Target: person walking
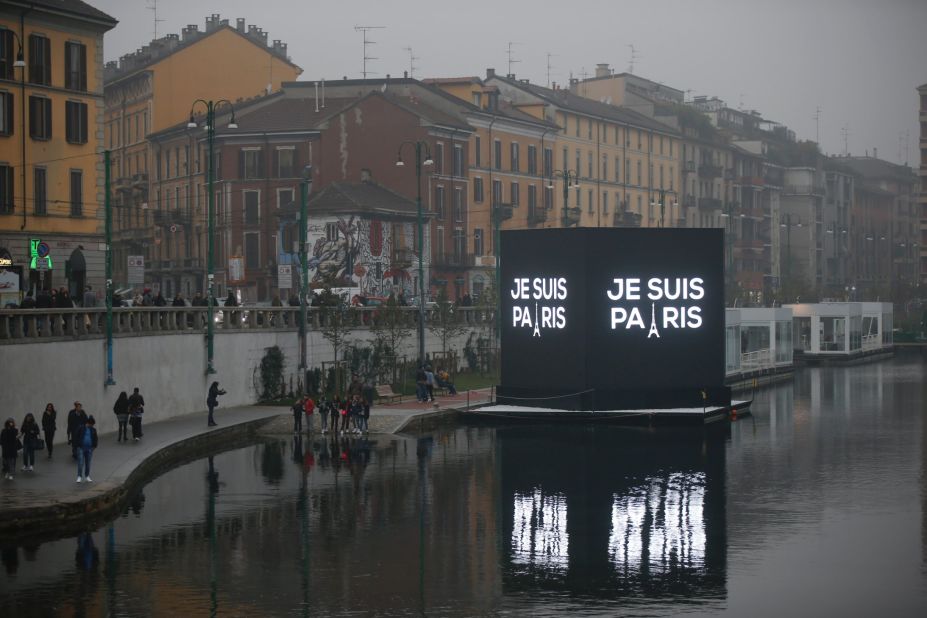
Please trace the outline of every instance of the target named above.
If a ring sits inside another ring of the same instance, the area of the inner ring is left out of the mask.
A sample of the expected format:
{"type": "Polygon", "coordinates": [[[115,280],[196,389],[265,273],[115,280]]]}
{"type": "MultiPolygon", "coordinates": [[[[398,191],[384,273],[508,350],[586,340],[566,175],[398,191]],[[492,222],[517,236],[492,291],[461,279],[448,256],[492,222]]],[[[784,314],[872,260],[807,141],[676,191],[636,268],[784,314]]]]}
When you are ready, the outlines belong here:
{"type": "Polygon", "coordinates": [[[361,434],[361,428],[363,408],[359,394],[354,394],[351,399],[348,410],[348,417],[350,421],[350,425],[353,425],[353,429],[351,429],[351,433],[357,434],[361,434]]]}
{"type": "Polygon", "coordinates": [[[369,378],[364,382],[363,389],[363,430],[365,434],[369,432],[369,424],[370,412],[373,402],[375,394],[375,389],[369,378]]]}
{"type": "Polygon", "coordinates": [[[41,423],[45,439],[48,460],[52,460],[54,437],[56,430],[56,422],[57,412],[52,403],[48,403],[42,415],[41,423]]]}
{"type": "Polygon", "coordinates": [[[21,441],[23,445],[23,471],[34,471],[35,451],[40,433],[40,429],[34,418],[33,413],[27,413],[22,424],[20,429],[21,441]]]}
{"type": "Polygon", "coordinates": [[[138,387],[135,387],[132,395],[128,397],[128,406],[130,418],[129,422],[131,426],[134,441],[138,442],[143,435],[142,428],[142,416],[144,412],[145,403],[144,398],[140,393],[138,387]]]}
{"type": "Polygon", "coordinates": [[[431,402],[435,402],[434,393],[434,387],[436,382],[434,374],[430,366],[426,366],[424,371],[425,375],[426,393],[428,398],[431,402]]]}
{"type": "Polygon", "coordinates": [[[321,432],[324,436],[328,431],[328,426],[330,403],[324,395],[320,399],[318,406],[321,422],[321,432]]]}
{"type": "Polygon", "coordinates": [[[219,388],[219,383],[215,380],[209,388],[207,400],[208,412],[208,426],[216,426],[217,424],[214,420],[213,414],[214,408],[218,406],[218,396],[226,394],[226,391],[219,388]]]}
{"type": "Polygon", "coordinates": [[[75,401],[72,410],[68,412],[67,423],[67,443],[71,446],[72,452],[72,459],[76,461],[78,457],[78,445],[76,439],[77,433],[81,431],[87,419],[86,411],[85,413],[80,402],[75,401]]]}
{"type": "Polygon", "coordinates": [[[316,405],[313,399],[307,394],[303,400],[303,408],[306,418],[306,427],[307,433],[312,433],[312,416],[314,413],[316,405]]]}
{"type": "Polygon", "coordinates": [[[122,391],[119,395],[114,405],[113,409],[118,421],[118,431],[117,442],[128,441],[128,430],[127,426],[130,412],[129,407],[129,399],[126,392],[122,391]]]}
{"type": "Polygon", "coordinates": [[[93,481],[90,475],[91,463],[93,451],[98,445],[98,436],[95,427],[95,418],[91,415],[78,435],[79,453],[76,483],[81,483],[83,474],[83,481],[88,483],[93,481]]]}
{"type": "Polygon", "coordinates": [[[302,419],[304,412],[304,399],[298,398],[292,407],[292,411],[294,419],[294,436],[300,433],[302,429],[302,419]]]}
{"type": "Polygon", "coordinates": [[[4,428],[0,433],[0,455],[2,455],[3,465],[3,470],[7,480],[13,480],[15,473],[17,454],[22,445],[17,437],[18,431],[12,418],[8,418],[4,424],[4,428]]]}

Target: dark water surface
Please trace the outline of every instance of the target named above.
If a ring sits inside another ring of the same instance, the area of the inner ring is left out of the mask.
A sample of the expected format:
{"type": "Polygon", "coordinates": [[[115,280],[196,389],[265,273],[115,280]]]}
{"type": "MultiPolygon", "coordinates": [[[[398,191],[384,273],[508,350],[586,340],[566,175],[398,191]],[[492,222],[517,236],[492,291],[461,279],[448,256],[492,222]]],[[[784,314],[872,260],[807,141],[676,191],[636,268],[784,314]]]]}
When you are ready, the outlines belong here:
{"type": "Polygon", "coordinates": [[[600,426],[466,426],[419,440],[394,437],[336,442],[285,439],[222,453],[170,471],[146,486],[124,515],[98,530],[37,546],[3,547],[0,577],[0,616],[46,615],[131,616],[423,615],[432,616],[533,615],[923,616],[927,615],[927,468],[923,454],[927,445],[925,366],[919,356],[907,355],[874,365],[800,370],[793,382],[757,393],[752,417],[708,429],[650,429],[600,426]]]}

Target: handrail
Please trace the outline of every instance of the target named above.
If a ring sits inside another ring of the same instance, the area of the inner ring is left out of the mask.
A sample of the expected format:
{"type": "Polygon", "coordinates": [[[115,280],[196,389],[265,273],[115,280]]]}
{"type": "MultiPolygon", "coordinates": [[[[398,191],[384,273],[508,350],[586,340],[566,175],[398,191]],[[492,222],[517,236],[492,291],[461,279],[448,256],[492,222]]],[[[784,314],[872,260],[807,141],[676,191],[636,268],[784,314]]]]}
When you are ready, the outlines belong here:
{"type": "MultiPolygon", "coordinates": [[[[4,343],[64,339],[102,338],[105,333],[106,308],[101,307],[90,308],[0,309],[0,344],[4,343]]],[[[207,307],[122,307],[113,309],[113,336],[160,334],[202,334],[206,329],[207,307]]],[[[298,330],[300,317],[300,307],[241,306],[232,308],[216,307],[214,328],[219,331],[298,330]]],[[[494,310],[480,307],[454,307],[451,321],[464,327],[490,324],[494,318],[494,310]]],[[[349,328],[368,328],[377,325],[382,307],[345,307],[344,311],[345,323],[349,328]]],[[[318,330],[326,326],[328,312],[318,307],[310,307],[307,312],[307,328],[318,330]]],[[[399,307],[403,324],[411,328],[417,324],[419,307],[399,307]]],[[[425,308],[425,324],[433,324],[439,319],[437,310],[425,308]]]]}

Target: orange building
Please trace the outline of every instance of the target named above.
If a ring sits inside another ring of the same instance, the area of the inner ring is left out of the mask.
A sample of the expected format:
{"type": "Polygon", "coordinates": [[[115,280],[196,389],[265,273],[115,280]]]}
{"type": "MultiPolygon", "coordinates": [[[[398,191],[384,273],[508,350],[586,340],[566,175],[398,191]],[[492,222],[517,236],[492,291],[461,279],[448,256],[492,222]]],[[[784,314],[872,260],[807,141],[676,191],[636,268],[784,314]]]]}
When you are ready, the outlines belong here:
{"type": "MultiPolygon", "coordinates": [[[[267,32],[238,18],[234,27],[216,13],[206,18],[205,32],[193,24],[184,28],[181,35],[169,34],[105,66],[105,147],[112,151],[112,166],[114,217],[114,281],[117,287],[141,285],[143,281],[128,281],[128,256],[143,256],[147,264],[160,256],[157,252],[160,239],[154,236],[154,222],[149,207],[153,179],[149,172],[156,163],[148,135],[187,121],[196,100],[238,102],[280,90],[282,82],[295,80],[303,71],[287,58],[287,45],[276,39],[268,46],[267,32]]],[[[171,178],[193,178],[205,164],[205,156],[188,147],[161,154],[164,174],[171,178]]],[[[197,193],[184,192],[178,195],[174,208],[186,212],[193,203],[205,202],[204,186],[195,185],[197,193]]],[[[199,233],[194,226],[179,226],[171,242],[182,245],[199,244],[204,239],[187,237],[199,233]]],[[[196,113],[206,112],[203,104],[197,104],[196,113]]]]}
{"type": "MultiPolygon", "coordinates": [[[[20,293],[35,287],[69,286],[71,295],[82,299],[85,284],[90,284],[98,291],[103,289],[103,176],[100,129],[103,113],[103,89],[102,66],[104,33],[116,26],[117,20],[83,2],[21,1],[0,2],[0,267],[20,273],[20,293]],[[47,259],[33,260],[31,240],[42,241],[48,249],[47,259]]],[[[15,291],[3,295],[2,302],[18,301],[15,291]]]]}

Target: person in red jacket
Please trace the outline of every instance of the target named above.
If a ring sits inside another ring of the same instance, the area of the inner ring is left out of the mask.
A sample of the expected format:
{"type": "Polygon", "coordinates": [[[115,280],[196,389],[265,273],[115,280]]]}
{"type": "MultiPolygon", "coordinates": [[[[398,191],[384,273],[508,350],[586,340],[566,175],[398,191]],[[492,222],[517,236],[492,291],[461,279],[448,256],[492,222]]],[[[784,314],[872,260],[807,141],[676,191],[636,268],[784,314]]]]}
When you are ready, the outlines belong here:
{"type": "Polygon", "coordinates": [[[307,433],[311,433],[312,429],[312,416],[314,413],[315,407],[315,403],[313,399],[307,394],[304,398],[303,402],[303,406],[304,412],[306,416],[306,425],[307,433]]]}

